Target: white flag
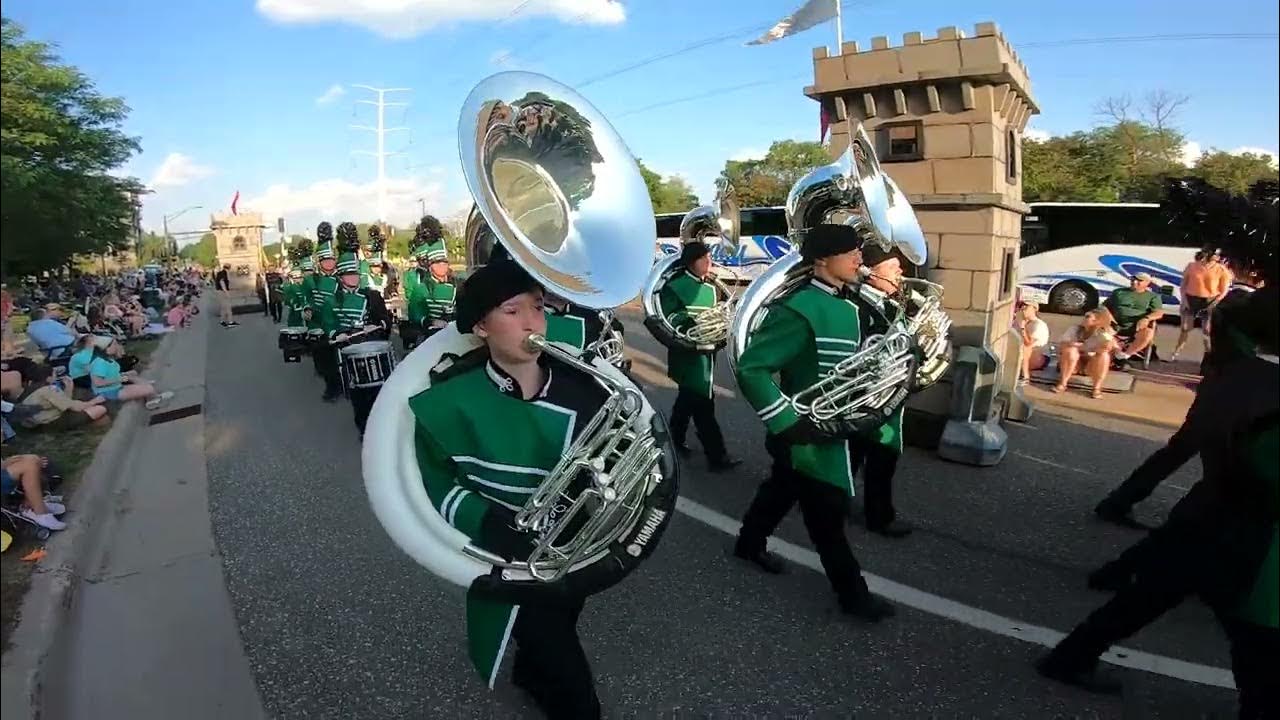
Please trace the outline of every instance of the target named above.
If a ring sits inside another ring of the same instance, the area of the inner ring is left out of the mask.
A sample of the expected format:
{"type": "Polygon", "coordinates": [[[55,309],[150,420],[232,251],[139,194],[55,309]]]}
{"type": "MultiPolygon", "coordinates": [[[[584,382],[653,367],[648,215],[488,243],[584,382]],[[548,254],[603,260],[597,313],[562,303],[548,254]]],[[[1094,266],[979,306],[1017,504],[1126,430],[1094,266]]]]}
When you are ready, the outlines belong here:
{"type": "Polygon", "coordinates": [[[789,16],[783,19],[760,37],[747,43],[747,45],[762,45],[801,32],[836,17],[839,0],[808,0],[802,6],[789,16]]]}

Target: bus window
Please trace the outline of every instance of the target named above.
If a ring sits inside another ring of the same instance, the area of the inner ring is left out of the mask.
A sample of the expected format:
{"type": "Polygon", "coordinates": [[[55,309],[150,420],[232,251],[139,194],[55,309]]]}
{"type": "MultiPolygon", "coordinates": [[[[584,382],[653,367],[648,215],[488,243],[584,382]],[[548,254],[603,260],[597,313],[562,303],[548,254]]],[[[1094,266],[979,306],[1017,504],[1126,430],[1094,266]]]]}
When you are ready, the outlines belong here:
{"type": "Polygon", "coordinates": [[[656,216],[657,237],[660,239],[678,239],[680,235],[680,226],[683,218],[683,214],[666,214],[656,216]]]}
{"type": "Polygon", "coordinates": [[[787,236],[786,214],[782,208],[752,208],[741,210],[741,232],[742,237],[757,236],[787,236]]]}

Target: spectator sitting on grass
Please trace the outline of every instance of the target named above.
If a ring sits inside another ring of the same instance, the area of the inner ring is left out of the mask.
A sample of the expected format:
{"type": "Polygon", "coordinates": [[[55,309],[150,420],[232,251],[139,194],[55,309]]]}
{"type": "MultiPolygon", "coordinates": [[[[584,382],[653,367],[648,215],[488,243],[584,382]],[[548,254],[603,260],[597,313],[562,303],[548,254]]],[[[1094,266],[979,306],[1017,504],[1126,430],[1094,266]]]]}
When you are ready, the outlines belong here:
{"type": "Polygon", "coordinates": [[[185,327],[189,324],[190,299],[184,296],[179,300],[173,301],[166,315],[166,324],[174,329],[185,327]]]}
{"type": "Polygon", "coordinates": [[[1103,384],[1110,368],[1112,354],[1119,347],[1112,330],[1112,317],[1105,307],[1086,312],[1080,323],[1068,329],[1059,339],[1059,379],[1052,392],[1063,393],[1070,379],[1084,360],[1084,372],[1093,380],[1091,396],[1096,399],[1101,397],[1103,384]]]}
{"type": "Polygon", "coordinates": [[[106,350],[95,346],[88,370],[92,387],[96,396],[112,401],[123,402],[138,399],[147,399],[147,408],[155,408],[172,397],[173,393],[169,392],[159,393],[151,383],[139,380],[135,372],[123,372],[117,358],[121,352],[119,342],[111,341],[106,350]]]}
{"type": "Polygon", "coordinates": [[[54,378],[51,370],[46,366],[38,366],[20,401],[20,405],[29,411],[17,421],[23,427],[35,430],[69,430],[81,427],[106,417],[107,410],[101,397],[96,397],[88,402],[73,399],[73,384],[69,377],[54,378]]]}
{"type": "Polygon", "coordinates": [[[30,312],[31,321],[28,325],[26,331],[28,336],[41,351],[48,353],[51,358],[60,356],[70,350],[75,341],[75,332],[56,318],[56,305],[49,308],[35,308],[30,312]]]}
{"type": "Polygon", "coordinates": [[[44,468],[48,465],[47,459],[36,455],[17,455],[3,459],[3,468],[0,472],[0,490],[6,497],[21,488],[25,506],[21,512],[22,516],[41,526],[51,530],[61,530],[67,526],[55,516],[65,513],[65,507],[52,499],[46,500],[41,480],[44,468]]]}

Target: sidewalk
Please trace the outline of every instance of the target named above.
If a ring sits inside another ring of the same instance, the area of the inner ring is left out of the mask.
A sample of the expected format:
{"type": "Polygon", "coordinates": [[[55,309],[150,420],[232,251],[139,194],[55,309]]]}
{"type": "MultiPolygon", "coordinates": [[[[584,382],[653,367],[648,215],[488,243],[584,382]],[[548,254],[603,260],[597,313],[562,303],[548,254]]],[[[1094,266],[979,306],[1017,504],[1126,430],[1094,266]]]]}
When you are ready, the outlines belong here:
{"type": "Polygon", "coordinates": [[[1165,384],[1139,378],[1132,393],[1107,393],[1098,399],[1092,399],[1086,392],[1072,388],[1061,394],[1054,394],[1045,386],[1033,384],[1021,388],[1025,397],[1034,404],[1039,411],[1052,415],[1063,415],[1073,419],[1079,419],[1088,414],[1105,416],[1174,430],[1180,427],[1194,398],[1194,390],[1182,385],[1165,384]]]}
{"type": "Polygon", "coordinates": [[[31,701],[25,708],[4,700],[5,717],[95,718],[265,718],[244,652],[223,577],[221,559],[213,540],[208,510],[203,414],[206,354],[214,312],[204,312],[194,328],[172,338],[166,362],[154,372],[159,387],[176,392],[174,398],[137,430],[111,490],[81,512],[92,520],[94,538],[81,544],[86,554],[73,564],[69,604],[46,632],[49,649],[39,666],[31,701]]]}

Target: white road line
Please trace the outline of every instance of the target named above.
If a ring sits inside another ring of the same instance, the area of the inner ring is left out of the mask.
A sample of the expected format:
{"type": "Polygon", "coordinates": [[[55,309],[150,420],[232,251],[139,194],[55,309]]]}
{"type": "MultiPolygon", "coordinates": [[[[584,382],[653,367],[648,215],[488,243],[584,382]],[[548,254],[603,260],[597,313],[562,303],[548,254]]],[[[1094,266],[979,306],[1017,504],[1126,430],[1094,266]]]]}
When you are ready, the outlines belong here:
{"type": "MultiPolygon", "coordinates": [[[[1051,648],[1065,636],[1060,631],[1005,617],[867,573],[865,576],[871,591],[905,606],[999,635],[1051,648]]],[[[1102,656],[1102,660],[1117,666],[1149,672],[1184,681],[1230,689],[1235,688],[1232,674],[1229,670],[1116,646],[1102,656]]],[[[738,521],[690,499],[679,497],[676,510],[688,517],[731,536],[736,535],[740,525],[738,521]]],[[[823,572],[817,553],[775,537],[770,540],[770,548],[781,557],[818,572],[823,572]]]]}
{"type": "Polygon", "coordinates": [[[1009,454],[1058,469],[1064,470],[1084,475],[1095,478],[1095,474],[1076,467],[1060,463],[1032,455],[1016,450],[1010,450],[1009,454]]]}

